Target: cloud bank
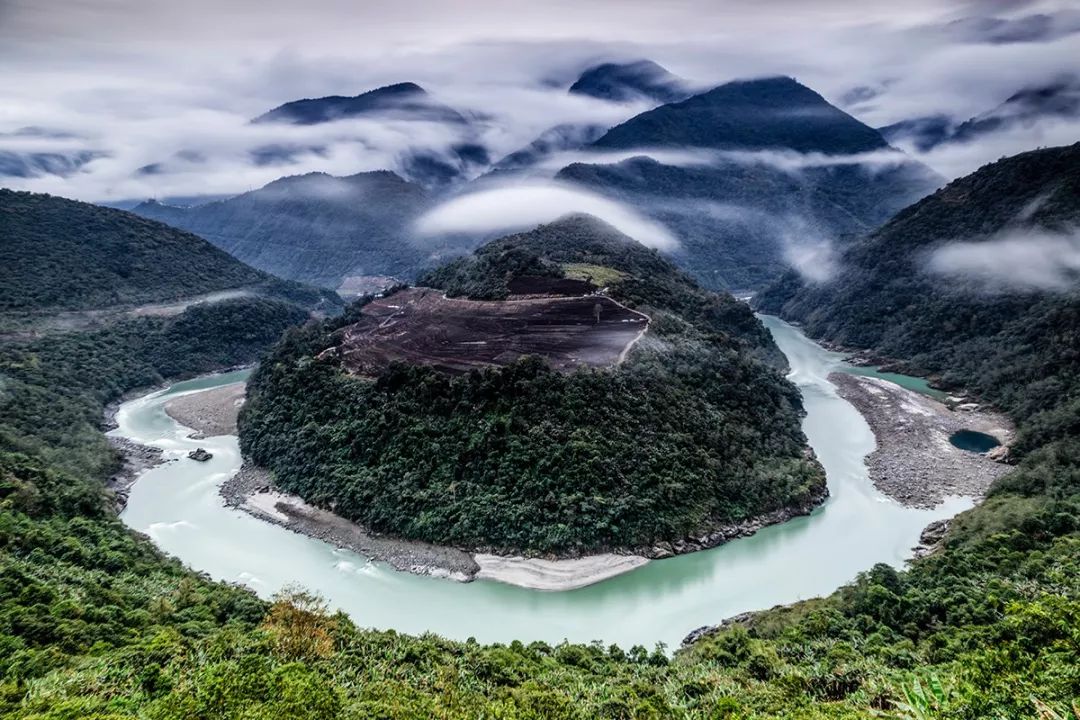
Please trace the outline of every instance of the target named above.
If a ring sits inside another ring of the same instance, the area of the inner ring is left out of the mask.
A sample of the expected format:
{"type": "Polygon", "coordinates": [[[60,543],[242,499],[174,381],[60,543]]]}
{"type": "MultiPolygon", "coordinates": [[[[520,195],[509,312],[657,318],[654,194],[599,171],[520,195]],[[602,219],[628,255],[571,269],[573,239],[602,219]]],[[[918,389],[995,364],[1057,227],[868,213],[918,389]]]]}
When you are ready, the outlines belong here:
{"type": "Polygon", "coordinates": [[[928,259],[928,269],[934,274],[969,281],[988,292],[1019,291],[1064,291],[1080,286],[1080,230],[1063,233],[1033,229],[1012,231],[988,240],[950,243],[934,251],[928,259]]]}
{"type": "Polygon", "coordinates": [[[678,247],[678,242],[664,226],[639,214],[623,205],[593,193],[556,183],[542,184],[534,183],[486,190],[461,196],[442,204],[418,219],[414,228],[419,235],[426,236],[445,234],[483,234],[527,229],[543,223],[549,223],[571,213],[583,213],[595,216],[646,246],[664,251],[672,251],[678,247]]]}

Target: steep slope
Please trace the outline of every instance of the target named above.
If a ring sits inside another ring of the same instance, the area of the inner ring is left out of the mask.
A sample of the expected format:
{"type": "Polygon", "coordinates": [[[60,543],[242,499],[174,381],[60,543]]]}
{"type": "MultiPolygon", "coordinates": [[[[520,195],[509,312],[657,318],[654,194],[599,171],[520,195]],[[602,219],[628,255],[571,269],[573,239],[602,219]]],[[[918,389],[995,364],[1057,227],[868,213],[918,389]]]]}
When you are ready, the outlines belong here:
{"type": "Polygon", "coordinates": [[[0,235],[3,241],[5,261],[0,266],[0,311],[49,311],[99,309],[111,306],[169,302],[227,290],[245,289],[260,293],[295,298],[307,304],[317,304],[321,293],[284,282],[247,266],[202,239],[130,213],[46,195],[0,190],[0,235]]]}
{"type": "Polygon", "coordinates": [[[319,173],[283,178],[260,189],[230,199],[182,209],[148,202],[138,206],[133,211],[197,234],[250,265],[283,277],[336,288],[344,277],[360,275],[387,275],[411,278],[425,262],[428,252],[410,243],[409,224],[430,204],[426,190],[386,170],[339,178],[319,173]]]}
{"type": "Polygon", "coordinates": [[[410,290],[351,308],[346,317],[286,338],[253,378],[240,429],[243,452],[271,469],[279,486],[382,532],[474,549],[571,555],[606,549],[632,549],[659,557],[723,543],[725,525],[759,515],[772,522],[809,511],[826,493],[820,467],[804,455],[799,393],[760,358],[774,359],[778,351],[745,304],[704,291],[667,261],[593,218],[575,216],[485,245],[477,254],[429,274],[424,280],[446,292],[410,290]]]}
{"type": "Polygon", "coordinates": [[[622,63],[605,63],[586,69],[571,86],[568,92],[614,102],[648,101],[662,104],[678,101],[690,94],[684,81],[653,61],[644,60],[622,63]]]}
{"type": "Polygon", "coordinates": [[[866,233],[893,213],[938,186],[941,180],[926,168],[889,147],[880,134],[827,103],[819,94],[786,77],[730,83],[684,101],[650,110],[610,130],[590,147],[596,150],[640,150],[644,157],[656,150],[673,150],[694,155],[680,164],[641,157],[614,164],[577,163],[564,168],[556,177],[582,185],[637,207],[672,228],[681,239],[680,262],[709,287],[743,290],[758,288],[779,276],[787,265],[785,257],[797,244],[866,233]]]}
{"type": "Polygon", "coordinates": [[[1076,227],[1080,225],[1080,149],[1079,145],[1029,152],[988,165],[907,209],[869,237],[852,245],[841,257],[839,272],[831,282],[810,286],[792,274],[756,299],[759,309],[803,322],[809,333],[848,346],[871,349],[884,357],[904,358],[904,365],[918,372],[938,375],[944,384],[970,388],[1022,420],[1032,420],[1032,432],[1059,433],[1067,415],[1075,433],[1080,373],[1080,282],[1075,269],[1076,227]]]}

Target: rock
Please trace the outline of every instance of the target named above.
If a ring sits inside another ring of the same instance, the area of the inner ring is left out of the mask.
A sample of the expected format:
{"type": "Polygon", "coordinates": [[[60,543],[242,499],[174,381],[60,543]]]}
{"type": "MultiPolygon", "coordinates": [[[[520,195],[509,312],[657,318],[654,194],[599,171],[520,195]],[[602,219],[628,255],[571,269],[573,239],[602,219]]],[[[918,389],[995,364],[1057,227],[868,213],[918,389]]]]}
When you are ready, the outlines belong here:
{"type": "Polygon", "coordinates": [[[719,626],[702,626],[688,633],[682,641],[682,647],[686,647],[695,643],[705,637],[714,634],[720,630],[719,626]]]}
{"type": "Polygon", "coordinates": [[[933,522],[925,527],[920,536],[920,542],[925,546],[933,546],[938,544],[944,537],[947,532],[950,523],[950,519],[941,519],[933,522]]]}
{"type": "Polygon", "coordinates": [[[672,557],[674,553],[670,546],[666,546],[666,543],[661,543],[654,546],[649,555],[653,559],[663,559],[672,557]]]}
{"type": "Polygon", "coordinates": [[[986,457],[996,462],[1006,464],[1010,463],[1010,450],[1008,446],[1004,445],[1001,445],[992,449],[986,453],[986,457]]]}
{"type": "Polygon", "coordinates": [[[955,409],[962,412],[975,412],[980,409],[980,405],[977,403],[964,403],[957,405],[955,409]]]}
{"type": "Polygon", "coordinates": [[[190,452],[187,456],[191,459],[200,462],[205,462],[209,460],[214,456],[203,448],[198,448],[195,450],[190,452]]]}

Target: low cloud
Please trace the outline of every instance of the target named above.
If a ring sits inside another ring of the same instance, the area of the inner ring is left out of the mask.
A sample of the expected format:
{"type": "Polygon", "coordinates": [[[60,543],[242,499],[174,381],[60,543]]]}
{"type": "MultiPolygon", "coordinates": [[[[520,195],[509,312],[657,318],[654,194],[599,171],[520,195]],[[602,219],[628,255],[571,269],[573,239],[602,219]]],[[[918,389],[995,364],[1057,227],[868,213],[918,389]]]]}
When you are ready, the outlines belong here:
{"type": "Polygon", "coordinates": [[[461,196],[442,204],[420,218],[414,227],[420,235],[462,234],[469,233],[480,234],[527,229],[543,223],[551,222],[571,213],[583,213],[595,216],[646,246],[666,251],[676,250],[679,242],[663,225],[641,215],[624,205],[591,192],[556,183],[518,185],[491,189],[461,196]]]}
{"type": "Polygon", "coordinates": [[[970,281],[983,290],[992,292],[1011,291],[1062,291],[1077,287],[1080,282],[1080,229],[1066,233],[1057,233],[1036,229],[1026,230],[1013,230],[989,240],[956,242],[940,247],[929,256],[928,269],[933,274],[970,281]]]}

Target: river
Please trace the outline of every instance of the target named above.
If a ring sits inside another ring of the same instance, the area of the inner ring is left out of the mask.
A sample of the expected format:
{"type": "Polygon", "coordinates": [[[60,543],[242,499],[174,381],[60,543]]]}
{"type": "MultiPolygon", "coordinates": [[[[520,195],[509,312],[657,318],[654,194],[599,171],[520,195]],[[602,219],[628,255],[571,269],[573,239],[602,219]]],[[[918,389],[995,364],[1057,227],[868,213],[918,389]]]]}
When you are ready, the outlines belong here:
{"type": "Polygon", "coordinates": [[[906,509],[874,490],[862,459],[875,448],[873,436],[863,417],[838,394],[826,376],[839,369],[868,374],[866,368],[846,368],[839,354],[824,350],[791,325],[767,316],[763,320],[791,365],[790,379],[802,390],[807,414],[802,427],[826,470],[831,497],[810,516],[795,519],[711,550],[654,562],[626,574],[583,589],[563,592],[533,591],[490,581],[466,583],[412,575],[262,521],[224,505],[217,489],[241,464],[235,435],[195,440],[163,411],[164,403],[175,396],[244,379],[244,372],[197,379],[125,403],[118,410],[115,434],[164,449],[166,458],[178,459],[145,472],[133,487],[122,521],[151,537],[160,548],[216,579],[243,583],[265,598],[289,584],[298,584],[326,596],[332,606],[346,611],[358,625],[417,634],[428,631],[454,639],[475,638],[482,642],[592,640],[651,648],[660,641],[674,648],[689,631],[735,614],[827,594],[879,561],[901,568],[926,524],[970,508],[970,499],[953,498],[933,510],[906,509]],[[215,456],[205,464],[186,460],[186,454],[196,447],[204,447],[215,456]]]}

